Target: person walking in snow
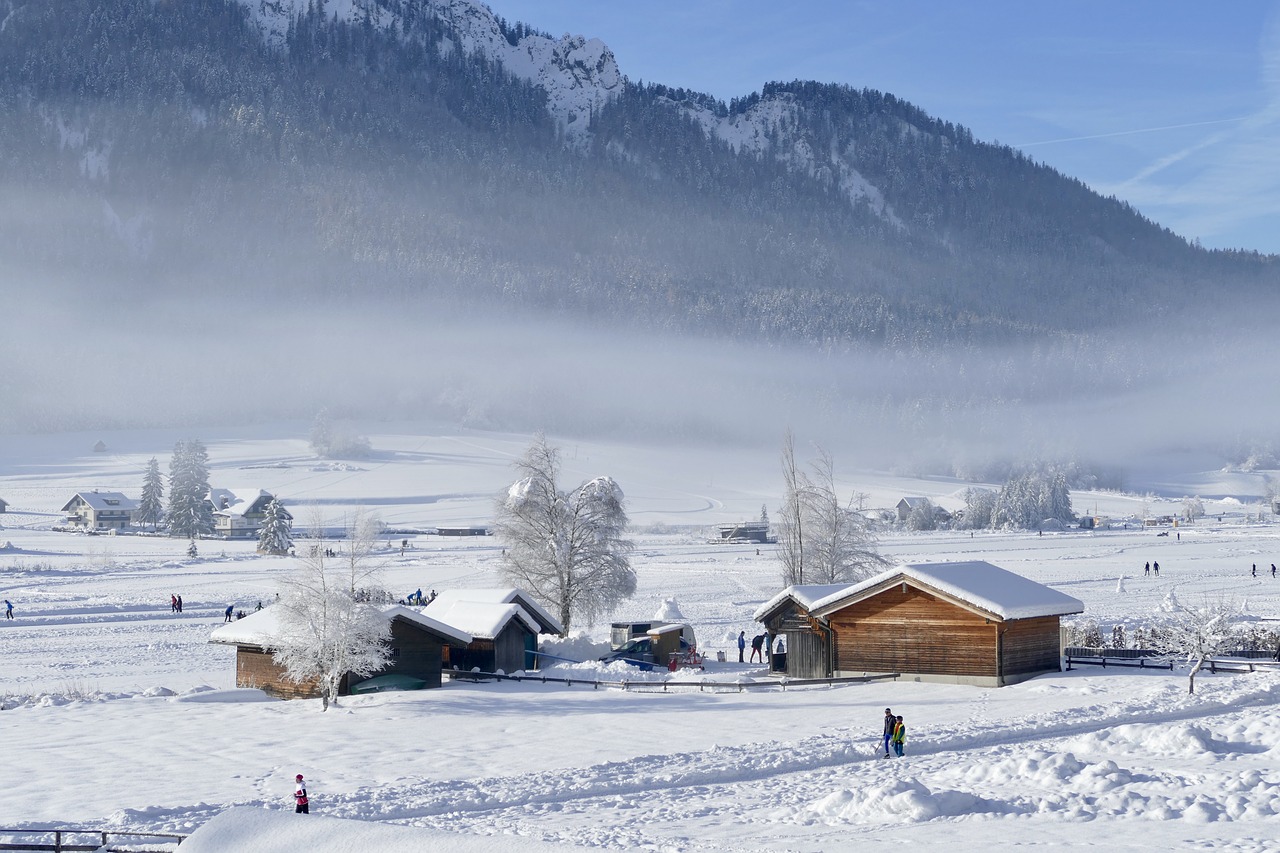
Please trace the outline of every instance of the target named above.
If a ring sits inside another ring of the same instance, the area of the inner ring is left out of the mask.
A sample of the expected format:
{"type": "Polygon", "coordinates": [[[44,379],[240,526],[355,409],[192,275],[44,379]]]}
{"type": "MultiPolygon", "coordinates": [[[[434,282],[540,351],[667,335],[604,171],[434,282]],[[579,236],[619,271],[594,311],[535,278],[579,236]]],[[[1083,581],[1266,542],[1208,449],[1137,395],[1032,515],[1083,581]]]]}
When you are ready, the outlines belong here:
{"type": "Polygon", "coordinates": [[[1257,574],[1256,563],[1252,565],[1251,572],[1251,576],[1256,578],[1257,574]]]}
{"type": "Polygon", "coordinates": [[[737,661],[744,662],[744,655],[746,644],[745,631],[741,631],[737,640],[738,652],[739,656],[737,661]]]}
{"type": "Polygon", "coordinates": [[[1144,567],[1144,576],[1150,576],[1151,572],[1151,566],[1149,560],[1144,567]]]}
{"type": "Polygon", "coordinates": [[[229,603],[224,612],[224,622],[231,622],[233,617],[234,609],[234,605],[229,603]]]}
{"type": "Polygon", "coordinates": [[[1154,576],[1159,577],[1159,565],[1158,561],[1154,561],[1152,565],[1154,576]]]}
{"type": "Polygon", "coordinates": [[[183,601],[181,595],[177,595],[177,611],[180,615],[183,611],[183,601]]]}
{"type": "Polygon", "coordinates": [[[763,656],[764,634],[754,636],[751,642],[752,650],[750,658],[751,663],[758,661],[762,663],[764,662],[763,656]]]}
{"type": "Polygon", "coordinates": [[[892,736],[896,725],[897,719],[890,708],[885,708],[883,735],[884,758],[890,758],[892,736]]]}
{"type": "Polygon", "coordinates": [[[1270,569],[1271,567],[1271,576],[1276,579],[1277,571],[1276,564],[1272,563],[1270,569]]]}
{"type": "Polygon", "coordinates": [[[894,753],[898,758],[903,757],[904,753],[905,733],[905,726],[902,715],[897,715],[893,732],[891,738],[894,753]]]}
{"type": "Polygon", "coordinates": [[[13,605],[9,600],[5,599],[4,601],[5,609],[5,619],[11,620],[14,618],[13,613],[13,605]]]}
{"type": "Polygon", "coordinates": [[[294,794],[295,802],[295,813],[304,814],[309,814],[309,801],[305,785],[303,774],[297,774],[296,779],[296,785],[294,794]]]}
{"type": "Polygon", "coordinates": [[[171,594],[171,612],[174,613],[178,612],[176,595],[171,594]]]}

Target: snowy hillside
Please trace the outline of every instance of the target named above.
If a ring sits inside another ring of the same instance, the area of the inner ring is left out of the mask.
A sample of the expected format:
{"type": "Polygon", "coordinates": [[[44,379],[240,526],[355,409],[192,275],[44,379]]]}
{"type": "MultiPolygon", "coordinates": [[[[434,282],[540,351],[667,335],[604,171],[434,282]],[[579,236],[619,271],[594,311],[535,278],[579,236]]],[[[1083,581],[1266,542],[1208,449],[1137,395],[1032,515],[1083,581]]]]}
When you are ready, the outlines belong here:
{"type": "MultiPolygon", "coordinates": [[[[780,589],[774,546],[709,544],[715,524],[750,517],[778,501],[777,461],[747,452],[598,443],[566,445],[565,477],[612,475],[625,488],[636,525],[638,592],[616,616],[635,619],[678,607],[710,657],[706,672],[677,674],[702,686],[662,690],[665,673],[640,674],[620,664],[567,665],[560,672],[631,679],[629,691],[556,685],[448,683],[442,690],[349,697],[327,714],[313,701],[280,702],[234,686],[233,650],[207,642],[228,602],[246,609],[273,598],[289,559],[254,555],[252,543],[203,540],[194,559],[183,541],[139,535],[85,536],[52,531],[67,493],[92,486],[131,489],[151,455],[165,456],[171,433],[107,433],[5,438],[0,450],[0,595],[15,604],[15,619],[0,623],[6,758],[0,765],[0,825],[19,828],[57,823],[189,833],[239,805],[191,840],[196,850],[258,833],[265,851],[287,838],[292,778],[306,774],[314,816],[365,822],[330,826],[327,850],[373,849],[402,832],[453,833],[462,851],[492,836],[495,850],[525,838],[560,849],[838,851],[902,844],[986,851],[994,837],[1026,848],[1089,844],[1125,849],[1271,850],[1280,807],[1280,673],[1202,675],[1189,697],[1185,671],[1084,668],[999,689],[913,682],[784,689],[755,663],[736,663],[734,637],[758,630],[750,614],[780,589]],[[904,715],[909,730],[905,759],[883,761],[877,734],[886,705],[904,715]],[[173,592],[185,596],[182,615],[167,606],[173,592]]],[[[484,522],[528,436],[405,430],[372,435],[369,459],[321,463],[287,429],[207,431],[212,482],[251,483],[279,493],[298,512],[317,510],[334,524],[358,507],[377,512],[393,528],[381,553],[387,586],[399,591],[494,586],[500,545],[489,537],[458,539],[410,532],[421,525],[484,522]]],[[[1280,621],[1280,581],[1247,570],[1280,559],[1280,524],[1245,518],[1246,504],[1227,496],[1206,503],[1213,516],[1168,536],[1138,527],[1056,533],[883,532],[882,551],[904,562],[986,560],[1079,599],[1098,623],[1142,624],[1171,592],[1183,601],[1233,595],[1260,625],[1280,621]],[[1141,576],[1144,560],[1161,562],[1160,578],[1141,576]]],[[[882,507],[903,494],[953,495],[960,484],[858,472],[847,480],[882,507]]],[[[1177,505],[1159,496],[1075,493],[1075,503],[1121,518],[1177,505]]]]}

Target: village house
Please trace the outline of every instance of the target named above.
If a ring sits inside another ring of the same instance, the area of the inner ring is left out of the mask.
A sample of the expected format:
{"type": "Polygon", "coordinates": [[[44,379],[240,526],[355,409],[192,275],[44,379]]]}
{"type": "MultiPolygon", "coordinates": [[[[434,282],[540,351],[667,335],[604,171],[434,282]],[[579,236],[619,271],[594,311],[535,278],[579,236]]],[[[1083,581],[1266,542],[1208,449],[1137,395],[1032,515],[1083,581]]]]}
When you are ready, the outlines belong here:
{"type": "Polygon", "coordinates": [[[4,513],[7,512],[8,503],[4,500],[0,498],[0,513],[4,513]]]}
{"type": "Polygon", "coordinates": [[[66,523],[85,530],[126,529],[132,522],[133,513],[138,509],[138,502],[118,492],[105,492],[95,490],[88,492],[79,492],[63,506],[61,512],[66,514],[66,523]]]}
{"type": "Polygon", "coordinates": [[[423,608],[422,613],[473,636],[465,649],[447,649],[446,665],[463,671],[502,672],[507,673],[537,668],[537,635],[542,634],[560,634],[564,630],[559,621],[523,591],[513,588],[445,590],[423,608]]]}
{"type": "MultiPolygon", "coordinates": [[[[361,686],[375,678],[394,676],[401,687],[437,688],[441,686],[444,650],[450,647],[463,648],[472,641],[470,635],[442,623],[414,609],[398,605],[383,607],[383,614],[391,622],[390,661],[382,670],[366,679],[353,678],[349,673],[340,681],[339,696],[362,691],[361,686]]],[[[236,646],[236,687],[256,688],[279,698],[315,698],[321,694],[316,681],[295,682],[287,678],[283,669],[273,658],[272,649],[280,643],[281,629],[278,617],[281,605],[276,604],[220,627],[212,632],[209,643],[236,646]]]]}
{"type": "MultiPolygon", "coordinates": [[[[268,504],[277,498],[269,492],[256,488],[210,489],[208,500],[212,508],[216,535],[229,539],[242,538],[254,538],[262,528],[268,504]]],[[[281,515],[291,521],[292,517],[282,505],[281,515]]]]}

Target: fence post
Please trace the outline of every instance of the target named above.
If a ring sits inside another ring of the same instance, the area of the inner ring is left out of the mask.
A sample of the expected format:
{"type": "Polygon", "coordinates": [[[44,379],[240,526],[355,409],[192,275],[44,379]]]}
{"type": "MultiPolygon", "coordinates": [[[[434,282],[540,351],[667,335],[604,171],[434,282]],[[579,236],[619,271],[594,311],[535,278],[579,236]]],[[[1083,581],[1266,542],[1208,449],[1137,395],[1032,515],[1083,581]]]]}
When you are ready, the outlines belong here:
{"type": "Polygon", "coordinates": [[[62,849],[62,836],[60,830],[55,830],[55,853],[61,853],[62,849]]]}

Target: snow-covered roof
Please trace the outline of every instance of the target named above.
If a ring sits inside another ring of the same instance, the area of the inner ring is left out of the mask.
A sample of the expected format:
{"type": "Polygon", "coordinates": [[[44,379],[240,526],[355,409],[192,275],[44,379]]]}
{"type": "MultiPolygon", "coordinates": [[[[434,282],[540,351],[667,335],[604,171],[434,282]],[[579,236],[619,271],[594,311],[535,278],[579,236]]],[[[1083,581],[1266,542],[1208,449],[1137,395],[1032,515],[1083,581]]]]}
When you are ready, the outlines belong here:
{"type": "Polygon", "coordinates": [[[850,584],[817,584],[813,585],[790,585],[759,607],[753,614],[753,621],[763,621],[779,607],[789,600],[793,601],[807,611],[812,611],[816,602],[850,587],[850,584]]]}
{"type": "MultiPolygon", "coordinates": [[[[211,633],[209,643],[230,645],[247,645],[269,648],[277,644],[282,633],[279,616],[283,611],[280,605],[275,604],[221,626],[211,633]]],[[[472,639],[470,634],[454,626],[443,623],[416,610],[400,605],[388,605],[381,609],[388,620],[399,618],[414,624],[456,645],[468,645],[472,639]]]]}
{"type": "Polygon", "coordinates": [[[466,588],[441,591],[424,609],[428,613],[445,613],[456,603],[461,601],[507,604],[517,604],[538,623],[537,632],[548,634],[561,634],[564,630],[562,624],[527,593],[517,588],[466,588]]]}
{"type": "Polygon", "coordinates": [[[1080,613],[1084,611],[1084,604],[1075,598],[984,561],[911,564],[896,567],[814,602],[811,611],[814,615],[825,616],[850,604],[875,594],[901,581],[939,593],[957,602],[1003,620],[1008,620],[1080,613]]]}
{"type": "Polygon", "coordinates": [[[79,492],[62,508],[63,512],[70,510],[76,498],[79,498],[92,508],[99,511],[105,510],[132,511],[138,509],[138,501],[127,497],[123,493],[111,491],[96,491],[79,492]]]}
{"type": "Polygon", "coordinates": [[[436,620],[466,632],[476,639],[494,640],[516,618],[532,633],[539,633],[541,628],[539,622],[518,604],[472,601],[456,601],[442,611],[435,607],[431,608],[432,615],[436,620]]]}
{"type": "Polygon", "coordinates": [[[247,512],[263,497],[274,498],[272,494],[264,489],[253,487],[236,487],[232,488],[210,488],[208,499],[213,506],[215,515],[237,516],[241,517],[247,512]]]}

